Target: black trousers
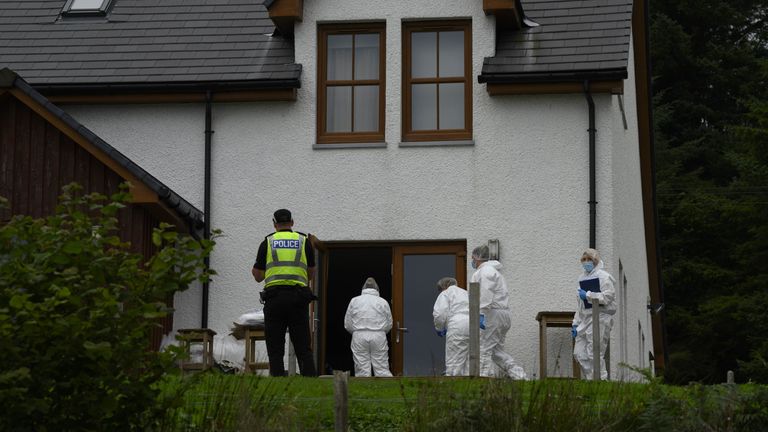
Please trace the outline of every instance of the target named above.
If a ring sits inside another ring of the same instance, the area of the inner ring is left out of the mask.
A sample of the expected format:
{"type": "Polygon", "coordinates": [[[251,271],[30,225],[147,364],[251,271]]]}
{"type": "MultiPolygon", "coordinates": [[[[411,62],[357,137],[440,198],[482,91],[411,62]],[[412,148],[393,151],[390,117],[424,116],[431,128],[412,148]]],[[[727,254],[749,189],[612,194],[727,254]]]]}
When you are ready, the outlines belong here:
{"type": "Polygon", "coordinates": [[[268,289],[268,293],[264,308],[265,322],[265,337],[271,376],[286,376],[283,359],[285,352],[285,333],[287,328],[296,354],[301,375],[306,376],[317,376],[311,349],[308,311],[309,297],[302,291],[308,288],[292,286],[273,286],[268,289]]]}

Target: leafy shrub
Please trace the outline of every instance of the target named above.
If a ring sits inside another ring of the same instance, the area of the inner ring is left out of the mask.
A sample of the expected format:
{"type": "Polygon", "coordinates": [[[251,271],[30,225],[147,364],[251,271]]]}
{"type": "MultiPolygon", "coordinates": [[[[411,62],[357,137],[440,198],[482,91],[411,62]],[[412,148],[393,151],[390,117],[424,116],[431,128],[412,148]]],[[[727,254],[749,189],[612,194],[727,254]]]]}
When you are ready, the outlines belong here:
{"type": "Polygon", "coordinates": [[[170,312],[163,300],[197,280],[206,279],[212,272],[204,271],[203,260],[212,250],[213,241],[198,241],[173,231],[167,223],[154,230],[151,238],[158,252],[145,262],[141,256],[129,251],[129,245],[117,237],[118,213],[128,202],[127,185],[109,199],[99,194],[81,195],[79,185],[65,187],[55,214],[41,219],[17,215],[0,228],[0,344],[3,348],[0,358],[0,430],[48,431],[71,430],[143,430],[152,424],[162,408],[156,404],[159,389],[154,384],[172,367],[178,351],[160,353],[149,350],[149,335],[157,320],[170,312]]]}

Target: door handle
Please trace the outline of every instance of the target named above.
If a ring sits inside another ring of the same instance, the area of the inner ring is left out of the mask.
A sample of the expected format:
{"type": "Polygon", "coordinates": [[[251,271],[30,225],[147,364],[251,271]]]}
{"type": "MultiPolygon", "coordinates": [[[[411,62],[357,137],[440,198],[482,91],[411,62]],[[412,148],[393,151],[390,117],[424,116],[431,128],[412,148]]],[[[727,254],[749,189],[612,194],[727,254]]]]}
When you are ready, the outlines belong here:
{"type": "Polygon", "coordinates": [[[396,321],[395,328],[395,342],[398,343],[400,342],[400,332],[404,332],[402,333],[408,332],[408,328],[402,327],[399,326],[399,321],[396,321]]]}

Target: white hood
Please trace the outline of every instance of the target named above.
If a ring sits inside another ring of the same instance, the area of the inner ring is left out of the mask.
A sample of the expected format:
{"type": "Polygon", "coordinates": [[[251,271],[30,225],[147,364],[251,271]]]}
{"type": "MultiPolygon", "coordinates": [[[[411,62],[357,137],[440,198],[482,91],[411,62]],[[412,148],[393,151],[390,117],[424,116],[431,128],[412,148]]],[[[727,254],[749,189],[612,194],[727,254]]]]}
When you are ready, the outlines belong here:
{"type": "Polygon", "coordinates": [[[483,265],[487,265],[492,267],[499,271],[503,268],[502,264],[499,261],[495,260],[488,260],[490,261],[486,261],[483,265]]]}

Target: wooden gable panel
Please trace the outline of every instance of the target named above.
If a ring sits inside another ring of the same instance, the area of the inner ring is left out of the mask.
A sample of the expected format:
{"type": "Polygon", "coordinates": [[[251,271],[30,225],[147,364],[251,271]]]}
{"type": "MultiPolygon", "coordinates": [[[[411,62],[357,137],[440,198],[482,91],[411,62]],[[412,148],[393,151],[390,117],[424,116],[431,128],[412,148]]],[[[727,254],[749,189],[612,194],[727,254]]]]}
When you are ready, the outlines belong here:
{"type": "MultiPolygon", "coordinates": [[[[52,214],[55,210],[62,187],[72,182],[76,182],[83,186],[85,194],[96,192],[108,195],[117,192],[120,184],[126,180],[22,102],[7,95],[0,96],[0,195],[9,199],[10,208],[0,210],[0,221],[8,220],[13,215],[21,214],[39,218],[52,214]]],[[[147,258],[157,251],[151,240],[152,230],[159,226],[160,219],[149,205],[132,204],[119,211],[119,234],[123,241],[130,241],[130,250],[147,258]]],[[[172,329],[172,317],[166,317],[151,337],[151,347],[155,349],[159,346],[162,335],[172,329]]]]}
{"type": "MultiPolygon", "coordinates": [[[[83,186],[85,193],[97,192],[107,195],[117,192],[120,184],[126,180],[24,104],[14,98],[4,98],[0,104],[0,194],[9,200],[10,208],[3,210],[0,219],[7,220],[13,215],[20,214],[42,217],[52,214],[57,204],[62,187],[72,182],[76,182],[83,186]]],[[[130,234],[145,225],[158,226],[159,220],[147,206],[131,205],[132,212],[139,213],[121,214],[121,234],[124,239],[131,241],[133,251],[147,255],[151,236],[137,236],[130,234]],[[130,220],[138,218],[140,214],[139,227],[132,227],[130,220]]]]}

